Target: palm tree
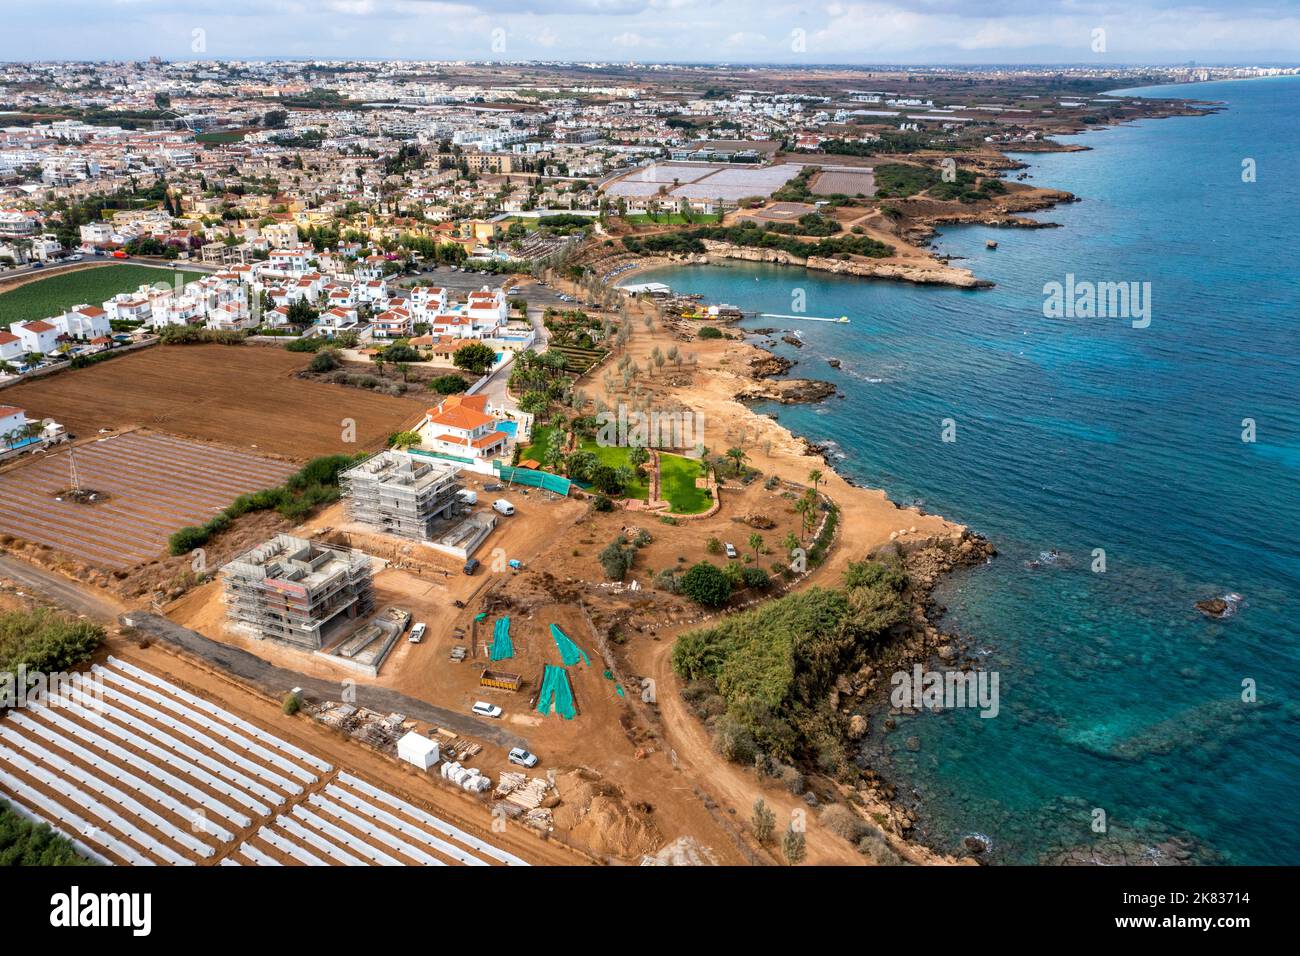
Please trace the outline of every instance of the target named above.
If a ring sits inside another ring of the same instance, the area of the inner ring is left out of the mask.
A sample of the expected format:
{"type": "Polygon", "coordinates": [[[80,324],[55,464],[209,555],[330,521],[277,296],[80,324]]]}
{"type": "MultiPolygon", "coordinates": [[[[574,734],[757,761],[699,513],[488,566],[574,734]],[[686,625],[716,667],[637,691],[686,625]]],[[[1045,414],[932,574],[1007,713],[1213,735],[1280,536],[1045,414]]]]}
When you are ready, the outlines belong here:
{"type": "Polygon", "coordinates": [[[804,536],[808,530],[810,516],[813,512],[813,504],[812,499],[805,497],[801,497],[796,503],[794,507],[797,514],[799,514],[801,519],[800,526],[800,542],[802,542],[804,536]]]}
{"type": "Polygon", "coordinates": [[[757,561],[763,546],[764,542],[763,536],[757,532],[749,534],[748,542],[755,555],[757,561]]]}
{"type": "Polygon", "coordinates": [[[812,483],[814,493],[816,492],[820,481],[823,477],[823,472],[818,469],[812,469],[808,475],[808,480],[812,483]]]}
{"type": "Polygon", "coordinates": [[[737,447],[727,449],[726,456],[733,461],[735,473],[739,477],[743,463],[748,457],[743,448],[737,447]]]}

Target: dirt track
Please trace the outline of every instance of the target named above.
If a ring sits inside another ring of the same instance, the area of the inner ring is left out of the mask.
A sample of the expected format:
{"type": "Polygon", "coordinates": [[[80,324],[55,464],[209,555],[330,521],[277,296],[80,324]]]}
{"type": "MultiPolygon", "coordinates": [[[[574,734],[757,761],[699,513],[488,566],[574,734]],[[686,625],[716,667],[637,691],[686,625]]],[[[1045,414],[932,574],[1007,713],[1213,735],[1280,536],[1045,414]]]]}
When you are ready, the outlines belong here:
{"type": "Polygon", "coordinates": [[[306,366],[310,356],[269,347],[197,345],[153,347],[93,366],[14,386],[5,391],[6,402],[26,409],[29,418],[53,417],[75,435],[90,436],[102,429],[141,425],[179,435],[218,442],[296,460],[334,453],[351,453],[379,448],[388,435],[414,423],[428,404],[422,397],[399,398],[357,389],[302,380],[295,374],[306,366]],[[355,422],[355,442],[344,441],[345,418],[355,422]]]}

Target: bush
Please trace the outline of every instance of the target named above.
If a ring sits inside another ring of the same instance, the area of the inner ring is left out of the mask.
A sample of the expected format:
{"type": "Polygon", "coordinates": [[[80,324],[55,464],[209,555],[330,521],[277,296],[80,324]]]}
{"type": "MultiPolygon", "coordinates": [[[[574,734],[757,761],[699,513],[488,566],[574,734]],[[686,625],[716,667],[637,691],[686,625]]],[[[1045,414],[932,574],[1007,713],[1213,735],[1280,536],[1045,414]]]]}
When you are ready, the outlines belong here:
{"type": "Polygon", "coordinates": [[[428,389],[442,395],[456,394],[465,391],[468,387],[467,383],[460,376],[448,374],[436,377],[428,382],[428,389]]]}
{"type": "Polygon", "coordinates": [[[90,622],[73,620],[49,610],[38,609],[31,611],[16,611],[0,614],[0,673],[15,672],[20,666],[31,672],[49,673],[68,670],[89,659],[105,638],[103,628],[90,622]]]}
{"type": "Polygon", "coordinates": [[[95,865],[90,861],[78,855],[70,842],[55,832],[46,824],[35,824],[16,813],[6,801],[0,799],[0,867],[32,866],[36,867],[87,866],[95,865]]]}
{"type": "Polygon", "coordinates": [[[301,708],[301,697],[297,694],[291,692],[285,695],[282,706],[283,713],[290,716],[295,715],[301,708]]]}
{"type": "Polygon", "coordinates": [[[726,760],[742,764],[749,764],[753,762],[758,753],[758,747],[752,733],[741,723],[724,715],[716,720],[712,741],[715,751],[726,760]]]}
{"type": "Polygon", "coordinates": [[[770,580],[766,572],[755,566],[747,566],[742,568],[740,578],[742,585],[747,588],[752,588],[762,590],[767,589],[770,585],[770,580]]]}
{"type": "Polygon", "coordinates": [[[831,804],[823,809],[820,815],[820,822],[824,828],[855,845],[865,834],[868,828],[865,822],[849,808],[841,804],[831,804]]]}
{"type": "Polygon", "coordinates": [[[481,342],[470,342],[456,350],[453,356],[453,363],[457,367],[476,375],[483,375],[495,363],[496,353],[492,348],[481,342]]]}
{"type": "Polygon", "coordinates": [[[720,329],[714,326],[704,326],[699,329],[698,337],[702,339],[721,339],[725,336],[720,329]]]}
{"type": "Polygon", "coordinates": [[[333,371],[341,367],[337,351],[333,349],[323,349],[315,354],[307,366],[310,371],[320,373],[333,371]]]}
{"type": "Polygon", "coordinates": [[[697,603],[707,607],[720,607],[727,603],[731,592],[731,583],[720,569],[708,562],[699,562],[690,568],[683,577],[681,583],[682,593],[697,603]]]}
{"type": "Polygon", "coordinates": [[[635,558],[636,549],[630,545],[627,538],[623,535],[619,535],[599,553],[598,558],[607,577],[612,581],[622,581],[631,567],[635,558]]]}
{"type": "Polygon", "coordinates": [[[592,500],[592,510],[599,512],[610,512],[614,507],[613,502],[609,497],[603,494],[598,494],[592,500]]]}
{"type": "Polygon", "coordinates": [[[284,347],[287,351],[296,352],[317,352],[326,346],[326,340],[319,338],[310,338],[300,337],[286,343],[284,347]]]}
{"type": "Polygon", "coordinates": [[[681,579],[679,575],[671,569],[666,569],[656,574],[653,580],[654,588],[673,594],[681,594],[681,579]]]}

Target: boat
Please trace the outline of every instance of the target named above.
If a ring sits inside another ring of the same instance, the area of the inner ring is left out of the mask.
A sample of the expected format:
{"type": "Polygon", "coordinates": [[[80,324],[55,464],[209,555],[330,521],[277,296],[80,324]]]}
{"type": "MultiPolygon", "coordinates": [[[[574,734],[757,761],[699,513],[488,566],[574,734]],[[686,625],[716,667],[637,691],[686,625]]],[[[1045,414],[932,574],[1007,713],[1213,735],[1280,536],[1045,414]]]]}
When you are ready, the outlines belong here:
{"type": "Polygon", "coordinates": [[[986,248],[992,250],[998,248],[998,243],[994,240],[986,240],[986,248]]]}

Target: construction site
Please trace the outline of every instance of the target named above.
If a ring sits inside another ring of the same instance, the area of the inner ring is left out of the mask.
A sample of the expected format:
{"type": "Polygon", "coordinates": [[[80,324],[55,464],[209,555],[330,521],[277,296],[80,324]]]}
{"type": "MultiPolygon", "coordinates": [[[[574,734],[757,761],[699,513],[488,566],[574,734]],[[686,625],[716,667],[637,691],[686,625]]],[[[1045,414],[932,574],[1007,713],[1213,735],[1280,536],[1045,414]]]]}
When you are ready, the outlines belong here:
{"type": "Polygon", "coordinates": [[[452,513],[458,503],[457,492],[460,488],[457,468],[440,462],[418,461],[409,455],[396,451],[385,451],[370,458],[339,476],[344,491],[348,516],[355,521],[393,535],[425,542],[434,536],[435,524],[452,513]]]}
{"type": "Polygon", "coordinates": [[[350,624],[370,613],[373,606],[372,559],[361,553],[281,534],[225,565],[221,570],[228,616],[234,625],[252,633],[256,638],[283,641],[307,650],[319,650],[350,624]]]}

